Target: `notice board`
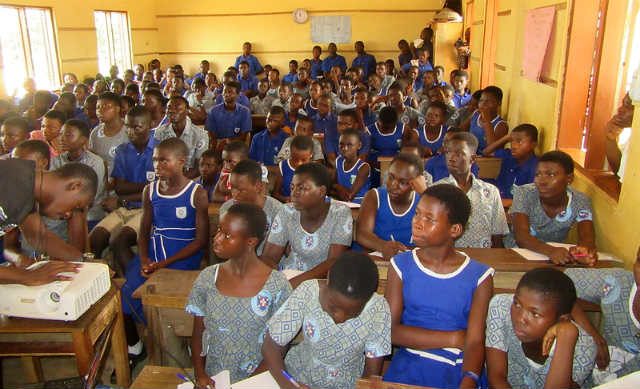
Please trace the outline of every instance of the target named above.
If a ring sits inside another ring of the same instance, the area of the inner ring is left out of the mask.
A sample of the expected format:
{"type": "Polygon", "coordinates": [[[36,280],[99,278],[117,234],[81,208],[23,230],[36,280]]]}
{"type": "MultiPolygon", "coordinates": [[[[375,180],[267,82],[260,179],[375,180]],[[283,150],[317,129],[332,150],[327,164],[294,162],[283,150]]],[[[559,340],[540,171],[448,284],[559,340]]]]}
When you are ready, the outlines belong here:
{"type": "Polygon", "coordinates": [[[525,26],[523,56],[523,76],[528,79],[537,82],[540,80],[541,72],[548,48],[556,10],[554,6],[532,9],[527,12],[525,19],[525,26]]]}
{"type": "Polygon", "coordinates": [[[337,43],[351,43],[351,16],[311,16],[311,39],[313,43],[328,43],[332,42],[337,43]]]}

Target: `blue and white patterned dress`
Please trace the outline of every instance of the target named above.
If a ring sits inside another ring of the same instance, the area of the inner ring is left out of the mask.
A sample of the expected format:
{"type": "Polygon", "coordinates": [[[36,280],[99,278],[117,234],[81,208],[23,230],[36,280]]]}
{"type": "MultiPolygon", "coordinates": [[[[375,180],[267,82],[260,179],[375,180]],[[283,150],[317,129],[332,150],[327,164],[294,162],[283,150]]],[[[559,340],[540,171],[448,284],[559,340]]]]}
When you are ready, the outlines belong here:
{"type": "Polygon", "coordinates": [[[389,306],[383,296],[374,293],[359,316],[337,325],[328,313],[322,309],[319,299],[320,284],[316,279],[303,282],[268,322],[269,335],[277,344],[284,346],[290,343],[302,328],[303,341],[289,350],[285,359],[286,370],[298,381],[314,388],[331,389],[354,388],[356,379],[362,376],[366,357],[371,358],[382,357],[391,353],[391,319],[389,306]]]}
{"type": "Polygon", "coordinates": [[[252,297],[235,297],[223,295],[216,287],[216,279],[221,265],[217,264],[204,269],[196,279],[185,310],[195,316],[203,317],[205,329],[202,336],[202,352],[206,359],[205,371],[210,376],[229,369],[232,383],[249,377],[262,360],[261,348],[264,338],[267,322],[289,296],[291,292],[291,285],[283,274],[274,270],[265,283],[261,291],[252,297]]]}

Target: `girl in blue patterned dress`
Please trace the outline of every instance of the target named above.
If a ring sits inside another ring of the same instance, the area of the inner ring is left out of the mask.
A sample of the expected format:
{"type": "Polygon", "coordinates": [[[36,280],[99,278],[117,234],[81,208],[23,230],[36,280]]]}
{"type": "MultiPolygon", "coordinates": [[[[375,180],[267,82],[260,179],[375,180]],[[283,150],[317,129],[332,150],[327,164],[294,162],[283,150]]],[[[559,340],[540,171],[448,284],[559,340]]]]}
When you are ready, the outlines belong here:
{"type": "Polygon", "coordinates": [[[398,348],[384,377],[385,381],[442,388],[463,387],[478,387],[484,361],[484,343],[487,309],[493,290],[493,269],[471,259],[465,254],[454,250],[454,241],[462,235],[471,211],[471,203],[463,192],[453,185],[443,184],[428,188],[419,203],[412,224],[413,237],[417,248],[397,255],[392,259],[388,274],[388,282],[385,296],[389,302],[392,318],[392,342],[398,348]]]}
{"type": "Polygon", "coordinates": [[[417,130],[418,132],[419,142],[424,148],[426,157],[434,156],[440,153],[447,130],[445,123],[447,112],[447,107],[443,102],[437,101],[429,104],[425,117],[425,124],[417,130]]]}
{"type": "Polygon", "coordinates": [[[260,350],[268,320],[291,293],[291,287],[284,275],[263,263],[256,255],[256,249],[264,237],[267,222],[265,212],[257,205],[237,203],[231,206],[222,218],[213,243],[213,249],[218,257],[228,259],[226,262],[208,267],[196,279],[185,310],[195,316],[191,345],[194,370],[197,388],[214,387],[209,377],[223,370],[229,370],[232,383],[244,379],[257,372],[262,360],[260,350]]]}
{"type": "Polygon", "coordinates": [[[384,298],[376,293],[378,282],[378,269],[369,256],[351,251],[343,253],[331,267],[326,281],[314,279],[303,282],[268,322],[268,334],[265,338],[262,351],[267,367],[282,389],[301,388],[344,389],[354,388],[357,378],[380,374],[384,357],[391,352],[391,327],[389,307],[384,298]],[[304,339],[287,352],[287,346],[301,330],[304,339]],[[283,369],[297,381],[299,386],[295,386],[284,377],[283,369]]]}
{"type": "Polygon", "coordinates": [[[339,199],[345,201],[351,201],[359,204],[370,187],[370,168],[369,164],[358,157],[358,151],[361,146],[360,134],[359,130],[348,128],[340,135],[339,144],[340,155],[336,158],[336,182],[333,186],[334,191],[339,199]]]}

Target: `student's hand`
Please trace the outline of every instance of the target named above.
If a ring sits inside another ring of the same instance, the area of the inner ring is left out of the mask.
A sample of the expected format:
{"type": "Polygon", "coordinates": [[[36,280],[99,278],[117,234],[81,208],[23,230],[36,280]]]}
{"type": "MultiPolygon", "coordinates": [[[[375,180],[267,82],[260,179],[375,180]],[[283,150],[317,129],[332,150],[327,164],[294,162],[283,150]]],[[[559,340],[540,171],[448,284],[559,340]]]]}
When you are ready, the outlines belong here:
{"type": "Polygon", "coordinates": [[[26,276],[22,284],[29,286],[41,285],[56,281],[63,281],[70,280],[74,277],[59,274],[64,272],[79,273],[79,268],[83,265],[75,263],[59,261],[52,261],[34,269],[26,271],[26,276]]]}
{"type": "Polygon", "coordinates": [[[597,347],[596,362],[597,367],[601,370],[603,370],[607,368],[610,362],[610,356],[607,343],[605,339],[599,334],[592,337],[597,347]]]}
{"type": "Polygon", "coordinates": [[[554,247],[551,251],[548,256],[552,263],[559,265],[565,265],[571,263],[573,259],[572,258],[569,252],[566,248],[560,247],[554,247]]]}
{"type": "Polygon", "coordinates": [[[582,246],[573,246],[569,248],[569,253],[571,257],[574,262],[588,266],[594,266],[596,263],[598,254],[596,249],[582,246]]]}
{"type": "Polygon", "coordinates": [[[146,264],[142,264],[141,269],[141,275],[146,278],[150,277],[155,271],[161,267],[159,263],[157,262],[151,262],[146,264]]]}
{"type": "Polygon", "coordinates": [[[549,356],[552,347],[555,340],[562,341],[570,337],[577,339],[578,335],[578,329],[571,321],[567,320],[563,320],[553,325],[553,326],[548,329],[543,338],[542,347],[542,356],[549,356]]]}
{"type": "Polygon", "coordinates": [[[106,198],[101,202],[101,204],[102,208],[107,212],[112,212],[116,209],[118,208],[118,198],[115,196],[110,196],[106,198]]]}
{"type": "Polygon", "coordinates": [[[195,384],[195,389],[215,389],[215,383],[213,379],[209,377],[205,375],[200,375],[196,377],[195,384]]]}
{"type": "Polygon", "coordinates": [[[428,186],[425,178],[424,175],[419,175],[412,180],[411,179],[410,184],[413,190],[419,194],[421,194],[425,192],[428,186]]]}
{"type": "Polygon", "coordinates": [[[409,249],[405,245],[400,242],[394,241],[386,241],[381,251],[385,260],[389,260],[399,252],[407,251],[409,249]]]}

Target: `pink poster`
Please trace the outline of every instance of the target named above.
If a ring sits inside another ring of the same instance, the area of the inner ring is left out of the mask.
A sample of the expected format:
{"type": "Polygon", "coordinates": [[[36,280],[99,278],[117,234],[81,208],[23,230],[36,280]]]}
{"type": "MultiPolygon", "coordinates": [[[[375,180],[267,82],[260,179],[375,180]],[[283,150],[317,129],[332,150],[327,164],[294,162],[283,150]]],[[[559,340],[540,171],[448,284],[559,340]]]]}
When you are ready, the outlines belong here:
{"type": "Polygon", "coordinates": [[[540,78],[543,63],[549,43],[555,15],[555,6],[550,6],[527,11],[525,22],[524,44],[523,55],[523,63],[522,67],[524,77],[533,81],[538,82],[540,78]]]}

